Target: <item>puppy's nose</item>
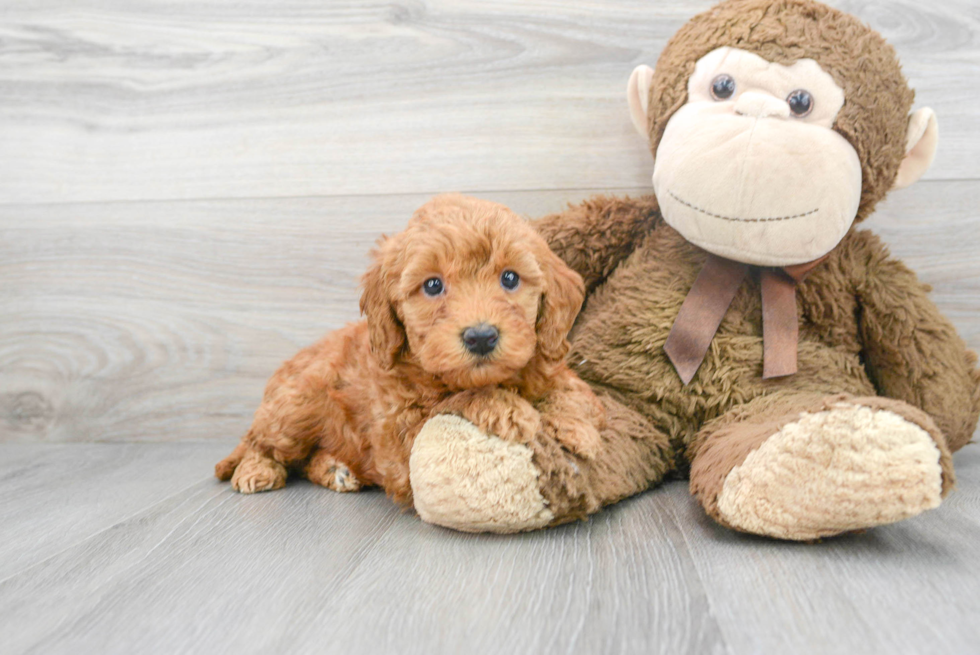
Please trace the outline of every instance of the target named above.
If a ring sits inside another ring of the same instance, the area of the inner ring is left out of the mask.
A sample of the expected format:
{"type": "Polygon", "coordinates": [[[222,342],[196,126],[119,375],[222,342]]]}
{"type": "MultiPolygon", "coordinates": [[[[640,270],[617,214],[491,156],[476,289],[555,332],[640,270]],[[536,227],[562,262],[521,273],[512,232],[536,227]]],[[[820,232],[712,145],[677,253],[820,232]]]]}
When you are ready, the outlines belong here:
{"type": "Polygon", "coordinates": [[[497,344],[499,337],[499,333],[496,327],[483,323],[467,328],[462,334],[462,339],[464,344],[468,351],[481,356],[486,355],[493,351],[497,344]]]}

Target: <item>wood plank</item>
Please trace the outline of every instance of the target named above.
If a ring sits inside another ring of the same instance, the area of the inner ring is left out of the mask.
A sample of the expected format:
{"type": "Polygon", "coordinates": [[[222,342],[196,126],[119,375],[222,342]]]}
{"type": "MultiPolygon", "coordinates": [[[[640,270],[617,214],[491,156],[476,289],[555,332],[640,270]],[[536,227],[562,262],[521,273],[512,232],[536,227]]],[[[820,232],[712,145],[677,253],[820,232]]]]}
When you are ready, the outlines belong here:
{"type": "Polygon", "coordinates": [[[76,544],[198,482],[209,474],[214,464],[235,445],[228,441],[208,443],[145,444],[0,444],[0,522],[3,526],[3,537],[0,541],[0,580],[6,579],[76,544]]]}
{"type": "MultiPolygon", "coordinates": [[[[287,0],[283,2],[104,2],[83,8],[68,0],[5,4],[0,13],[0,202],[17,203],[409,193],[446,189],[509,190],[637,187],[647,184],[653,166],[649,153],[631,127],[624,99],[626,79],[638,63],[653,64],[668,38],[693,14],[713,4],[711,0],[659,3],[636,0],[551,2],[547,0],[495,2],[432,0],[404,5],[287,0]]],[[[936,108],[942,125],[940,150],[929,179],[980,178],[980,89],[970,83],[980,62],[980,23],[973,0],[895,1],[886,5],[840,0],[835,3],[868,22],[893,42],[922,104],[936,108]]]]}
{"type": "MultiPolygon", "coordinates": [[[[782,543],[733,533],[710,522],[691,499],[684,482],[676,482],[611,507],[584,523],[517,536],[469,535],[430,526],[399,510],[378,491],[340,495],[299,480],[276,492],[242,497],[215,480],[203,479],[175,492],[158,483],[175,464],[196,469],[202,456],[181,444],[104,444],[104,468],[140,449],[157,455],[146,460],[147,488],[158,489],[160,498],[144,510],[105,524],[100,531],[0,580],[0,624],[6,653],[327,652],[473,653],[600,652],[647,653],[874,653],[971,652],[979,637],[980,583],[974,573],[980,561],[980,450],[972,446],[955,456],[961,486],[939,509],[902,523],[815,544],[782,543]]],[[[68,530],[72,519],[53,507],[67,488],[100,487],[102,503],[122,511],[134,489],[131,476],[105,474],[97,486],[83,466],[73,471],[27,465],[38,482],[35,514],[50,514],[68,530]]],[[[33,457],[64,461],[79,445],[7,445],[1,450],[29,462],[33,457]]],[[[7,539],[0,541],[0,558],[8,553],[7,539]]]]}
{"type": "Polygon", "coordinates": [[[315,610],[318,595],[327,594],[346,577],[395,519],[408,520],[380,493],[367,492],[344,498],[307,483],[287,491],[248,497],[232,492],[229,486],[212,479],[201,482],[18,575],[0,582],[0,617],[6,652],[90,652],[109,653],[250,652],[306,607],[315,610]]]}
{"type": "MultiPolygon", "coordinates": [[[[367,253],[380,232],[397,232],[426,195],[376,197],[22,206],[0,207],[0,441],[60,441],[185,440],[238,438],[247,428],[266,381],[279,363],[324,333],[358,317],[357,278],[367,265],[367,253]]],[[[980,186],[973,182],[923,182],[888,199],[867,226],[879,232],[935,288],[934,299],[951,317],[972,348],[980,348],[980,262],[974,252],[980,238],[980,186]]],[[[561,208],[565,202],[590,196],[595,190],[482,194],[534,217],[561,208]]]]}
{"type": "MultiPolygon", "coordinates": [[[[530,653],[534,652],[721,653],[726,651],[672,510],[655,493],[627,502],[589,522],[521,536],[468,535],[426,525],[410,514],[402,513],[378,492],[340,495],[300,481],[278,492],[245,497],[212,480],[199,482],[0,583],[0,622],[5,652],[207,653],[269,652],[530,653]]],[[[106,475],[102,484],[107,503],[117,506],[128,484],[121,476],[106,475]]],[[[173,461],[196,467],[197,455],[165,443],[173,461]]],[[[148,449],[148,445],[106,445],[104,449],[148,449]]],[[[76,482],[92,485],[86,475],[76,482]]]]}
{"type": "MultiPolygon", "coordinates": [[[[353,652],[446,653],[727,653],[667,497],[653,493],[625,502],[583,523],[516,537],[466,535],[431,527],[414,530],[389,530],[348,580],[334,603],[324,606],[309,622],[308,636],[316,643],[345,643],[353,652]],[[389,626],[387,631],[372,632],[353,622],[328,620],[347,607],[358,607],[380,625],[389,626]]],[[[301,641],[287,641],[287,650],[301,650],[301,641]]]]}
{"type": "Polygon", "coordinates": [[[980,448],[972,444],[954,457],[960,485],[940,508],[900,523],[813,544],[784,543],[734,533],[712,524],[690,497],[679,503],[677,521],[692,550],[694,560],[725,639],[734,653],[972,653],[980,642],[980,579],[976,576],[980,560],[980,454],[980,448]]]}

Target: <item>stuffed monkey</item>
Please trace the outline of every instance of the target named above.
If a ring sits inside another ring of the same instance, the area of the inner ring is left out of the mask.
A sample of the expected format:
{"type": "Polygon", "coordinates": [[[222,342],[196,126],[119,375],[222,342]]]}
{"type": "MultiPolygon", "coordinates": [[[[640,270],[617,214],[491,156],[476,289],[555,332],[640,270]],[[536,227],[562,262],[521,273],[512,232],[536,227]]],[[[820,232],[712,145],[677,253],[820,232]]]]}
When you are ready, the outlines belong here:
{"type": "Polygon", "coordinates": [[[871,233],[855,228],[889,191],[915,182],[932,162],[938,127],[931,109],[910,112],[913,97],[890,45],[854,17],[810,0],[728,0],[693,18],[669,41],[654,70],[641,65],[627,85],[631,117],[654,153],[653,194],[639,199],[598,197],[535,222],[553,250],[585,279],[587,301],[572,333],[568,362],[600,397],[608,414],[602,449],[591,459],[574,455],[540,434],[519,453],[537,468],[535,503],[521,516],[499,514],[500,499],[528,493],[526,481],[499,484],[491,494],[471,491],[505,456],[484,446],[495,438],[451,415],[432,418],[412,450],[411,473],[416,507],[424,519],[458,529],[526,530],[579,518],[660,482],[669,473],[689,474],[691,491],[711,518],[735,530],[786,539],[810,540],[905,519],[938,505],[955,483],[950,454],[971,440],[980,410],[980,380],[974,355],[927,296],[928,288],[871,233]],[[462,457],[454,445],[464,443],[473,451],[462,457]]]}

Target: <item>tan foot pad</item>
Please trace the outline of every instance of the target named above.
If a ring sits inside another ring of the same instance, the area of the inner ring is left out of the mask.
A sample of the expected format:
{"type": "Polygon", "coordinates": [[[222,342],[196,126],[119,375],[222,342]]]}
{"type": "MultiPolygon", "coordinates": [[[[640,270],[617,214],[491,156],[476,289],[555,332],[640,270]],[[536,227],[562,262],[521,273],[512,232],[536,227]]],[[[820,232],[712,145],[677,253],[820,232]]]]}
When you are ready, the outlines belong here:
{"type": "Polygon", "coordinates": [[[942,475],[939,450],[927,432],[917,425],[890,411],[843,403],[830,410],[804,415],[769,438],[728,474],[718,501],[718,510],[723,520],[733,527],[753,533],[794,540],[807,540],[899,521],[938,506],[941,500],[942,475]]]}
{"type": "Polygon", "coordinates": [[[553,517],[538,488],[538,471],[532,462],[532,454],[529,448],[488,435],[467,420],[452,415],[440,415],[429,420],[418,435],[414,443],[410,459],[410,476],[415,508],[423,521],[463,531],[511,533],[539,528],[548,524],[553,517]]]}

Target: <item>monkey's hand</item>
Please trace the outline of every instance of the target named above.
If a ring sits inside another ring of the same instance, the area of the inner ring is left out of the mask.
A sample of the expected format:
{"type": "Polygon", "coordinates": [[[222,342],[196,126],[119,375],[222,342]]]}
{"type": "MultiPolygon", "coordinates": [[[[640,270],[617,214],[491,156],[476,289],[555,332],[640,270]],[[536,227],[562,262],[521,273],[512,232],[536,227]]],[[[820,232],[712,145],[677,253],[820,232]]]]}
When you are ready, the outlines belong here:
{"type": "Polygon", "coordinates": [[[928,298],[929,287],[918,280],[915,274],[899,261],[890,257],[878,239],[868,233],[857,233],[867,242],[861,250],[861,261],[850,268],[862,273],[855,283],[860,309],[860,329],[867,372],[881,395],[902,400],[923,410],[932,417],[943,432],[951,450],[955,451],[971,439],[980,411],[980,371],[976,369],[977,356],[969,351],[951,323],[928,298]]]}
{"type": "Polygon", "coordinates": [[[662,221],[657,200],[653,195],[633,199],[626,197],[618,198],[603,196],[595,196],[560,213],[552,214],[536,220],[531,223],[545,239],[552,250],[584,279],[587,293],[591,291],[615,269],[634,249],[642,235],[652,230],[662,221]]]}

